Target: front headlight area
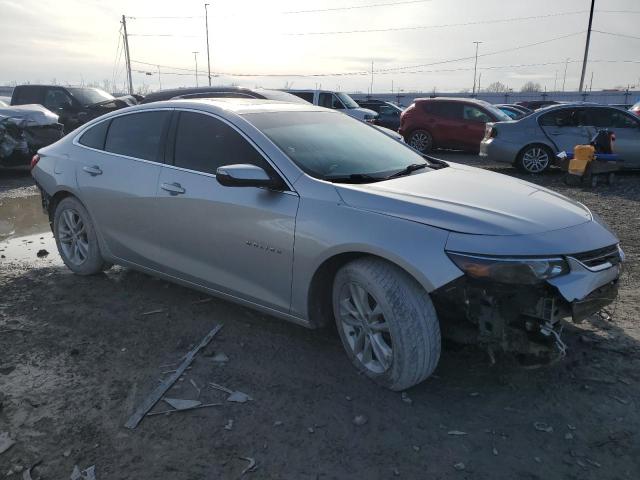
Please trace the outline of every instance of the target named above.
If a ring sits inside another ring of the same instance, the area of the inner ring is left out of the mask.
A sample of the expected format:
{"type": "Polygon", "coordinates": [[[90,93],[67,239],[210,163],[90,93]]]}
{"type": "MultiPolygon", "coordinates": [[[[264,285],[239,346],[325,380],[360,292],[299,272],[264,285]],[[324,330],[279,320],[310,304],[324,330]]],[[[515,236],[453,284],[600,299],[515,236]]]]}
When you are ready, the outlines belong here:
{"type": "Polygon", "coordinates": [[[555,277],[566,274],[570,271],[568,263],[562,257],[543,258],[495,257],[469,254],[458,252],[446,252],[448,256],[465,274],[474,279],[492,281],[505,284],[534,285],[555,277]]]}

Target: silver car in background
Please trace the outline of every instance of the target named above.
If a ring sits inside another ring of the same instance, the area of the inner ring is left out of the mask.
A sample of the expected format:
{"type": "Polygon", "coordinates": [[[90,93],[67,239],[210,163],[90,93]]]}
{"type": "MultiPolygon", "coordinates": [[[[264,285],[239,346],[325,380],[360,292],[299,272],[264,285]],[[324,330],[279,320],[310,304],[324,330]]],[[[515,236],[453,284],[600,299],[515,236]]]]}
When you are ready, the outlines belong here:
{"type": "Polygon", "coordinates": [[[55,144],[41,150],[32,173],[41,192],[62,259],[71,270],[80,275],[96,274],[116,263],[249,306],[314,329],[334,322],[349,358],[364,374],[390,389],[403,390],[422,381],[435,370],[441,351],[441,333],[464,332],[464,337],[497,348],[529,352],[565,350],[560,336],[563,318],[581,319],[614,300],[623,255],[615,235],[584,206],[540,187],[498,174],[425,157],[368,125],[337,112],[315,106],[258,100],[221,99],[168,101],[126,108],[92,121],[55,144]]]}
{"type": "Polygon", "coordinates": [[[529,173],[541,173],[553,164],[556,154],[562,151],[572,151],[576,145],[588,144],[598,129],[610,129],[616,134],[615,151],[624,162],[626,168],[640,168],[640,118],[620,108],[592,104],[564,104],[543,108],[522,119],[512,122],[500,122],[487,124],[485,136],[480,145],[480,155],[494,162],[503,162],[513,164],[522,171],[529,173]]]}

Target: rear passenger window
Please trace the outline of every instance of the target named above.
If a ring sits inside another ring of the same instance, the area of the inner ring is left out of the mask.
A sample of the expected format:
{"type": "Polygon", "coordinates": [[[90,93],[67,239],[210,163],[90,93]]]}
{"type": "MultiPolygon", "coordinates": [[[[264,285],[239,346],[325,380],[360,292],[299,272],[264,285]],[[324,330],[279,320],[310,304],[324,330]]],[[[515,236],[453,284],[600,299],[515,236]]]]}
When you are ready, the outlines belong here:
{"type": "Polygon", "coordinates": [[[78,141],[82,145],[100,150],[104,150],[107,131],[110,123],[110,121],[104,121],[90,128],[84,133],[82,135],[78,141]]]}
{"type": "Polygon", "coordinates": [[[12,97],[12,105],[37,104],[41,104],[42,100],[42,94],[43,90],[42,87],[16,87],[16,88],[12,97]]]}
{"type": "Polygon", "coordinates": [[[313,104],[314,98],[314,93],[312,92],[289,92],[295,95],[304,100],[313,104]]]}
{"type": "Polygon", "coordinates": [[[248,164],[255,165],[270,171],[270,167],[262,155],[236,131],[231,127],[223,122],[207,115],[190,112],[181,112],[176,133],[174,161],[175,166],[204,173],[215,174],[218,167],[233,164],[248,164]]]}
{"type": "Polygon", "coordinates": [[[588,124],[585,111],[582,109],[563,109],[550,112],[540,117],[539,121],[541,126],[566,127],[574,127],[583,126],[588,124]]]}
{"type": "Polygon", "coordinates": [[[159,153],[164,126],[171,113],[167,111],[154,111],[121,116],[113,119],[108,131],[104,149],[109,152],[152,161],[159,161],[159,153]]]}
{"type": "Polygon", "coordinates": [[[463,119],[463,103],[453,102],[436,101],[434,102],[427,102],[431,104],[429,107],[429,111],[434,115],[442,118],[453,119],[463,119]]]}

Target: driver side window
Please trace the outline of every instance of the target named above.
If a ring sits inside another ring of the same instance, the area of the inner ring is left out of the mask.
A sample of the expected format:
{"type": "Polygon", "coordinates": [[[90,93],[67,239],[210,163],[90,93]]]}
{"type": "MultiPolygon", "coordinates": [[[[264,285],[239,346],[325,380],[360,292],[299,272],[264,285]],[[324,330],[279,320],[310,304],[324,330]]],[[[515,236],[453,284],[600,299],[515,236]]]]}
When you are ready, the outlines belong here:
{"type": "Polygon", "coordinates": [[[326,108],[337,109],[344,109],[344,105],[342,103],[335,95],[331,93],[321,92],[319,95],[319,105],[326,108]]]}
{"type": "Polygon", "coordinates": [[[58,89],[48,89],[45,94],[43,105],[48,109],[53,111],[57,110],[61,108],[67,108],[72,106],[72,99],[67,93],[62,90],[58,89]]]}

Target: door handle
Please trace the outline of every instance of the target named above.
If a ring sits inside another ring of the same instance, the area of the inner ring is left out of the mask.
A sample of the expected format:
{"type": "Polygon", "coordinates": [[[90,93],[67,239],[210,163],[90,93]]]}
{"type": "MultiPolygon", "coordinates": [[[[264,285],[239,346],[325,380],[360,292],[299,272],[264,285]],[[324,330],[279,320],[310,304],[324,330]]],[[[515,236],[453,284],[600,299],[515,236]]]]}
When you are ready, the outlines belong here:
{"type": "Polygon", "coordinates": [[[175,182],[176,183],[162,183],[161,186],[162,189],[168,192],[172,195],[184,194],[186,191],[179,183],[175,182]]]}
{"type": "Polygon", "coordinates": [[[99,166],[95,165],[93,166],[83,166],[82,169],[86,172],[93,176],[101,175],[103,173],[99,166]]]}

